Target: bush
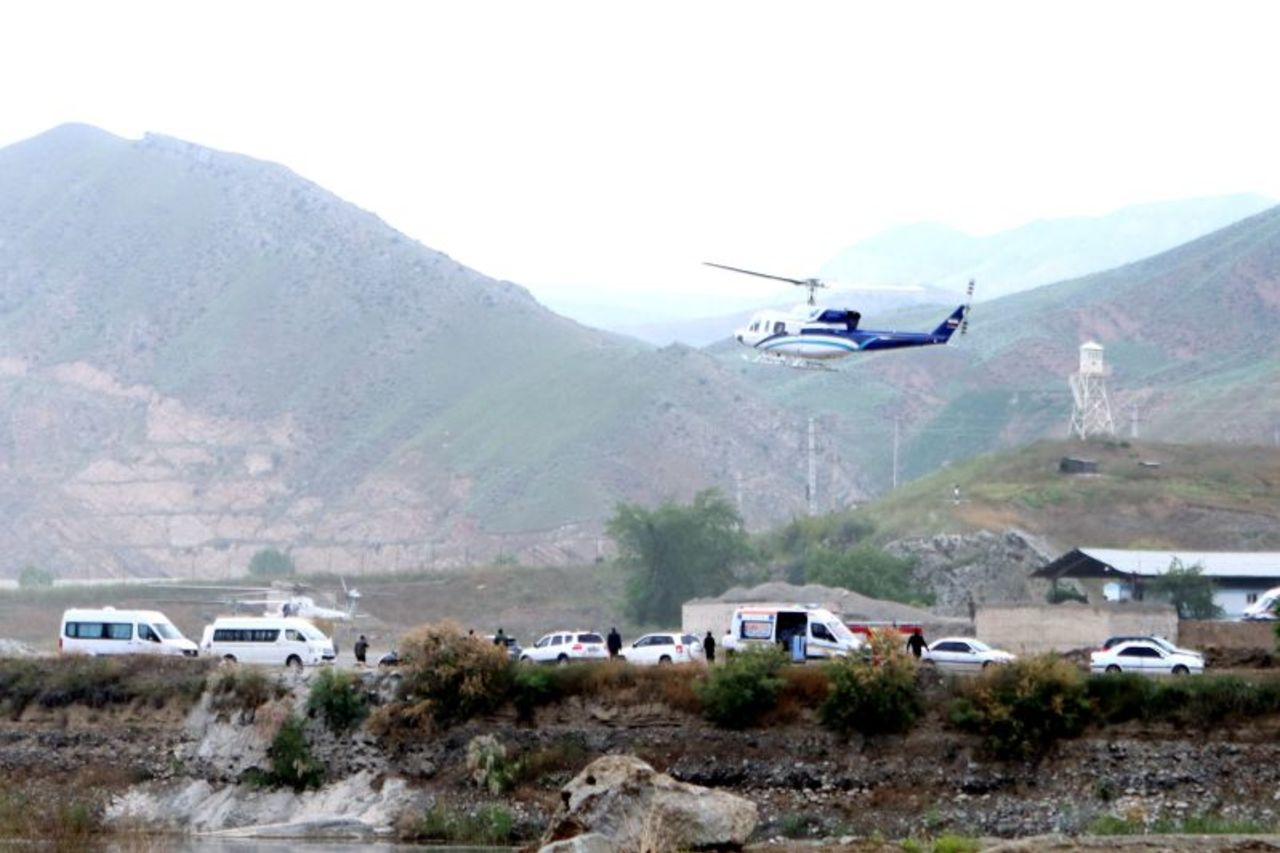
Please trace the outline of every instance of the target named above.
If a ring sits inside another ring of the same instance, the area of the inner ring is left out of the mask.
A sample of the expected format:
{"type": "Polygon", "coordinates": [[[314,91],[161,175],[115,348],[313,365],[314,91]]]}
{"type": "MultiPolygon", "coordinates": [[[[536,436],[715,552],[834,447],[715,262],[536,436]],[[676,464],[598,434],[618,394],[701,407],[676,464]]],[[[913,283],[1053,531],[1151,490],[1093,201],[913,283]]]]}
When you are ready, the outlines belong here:
{"type": "Polygon", "coordinates": [[[358,726],[369,715],[369,701],[363,690],[360,676],[351,672],[343,672],[324,667],[316,676],[311,686],[307,706],[310,714],[319,714],[333,732],[340,734],[358,726]]]}
{"type": "Polygon", "coordinates": [[[417,821],[409,833],[410,840],[446,842],[451,844],[496,846],[506,844],[514,839],[514,822],[510,813],[498,806],[482,806],[471,812],[458,812],[438,803],[417,821]]]}
{"type": "Polygon", "coordinates": [[[248,567],[248,573],[250,577],[266,580],[291,577],[295,574],[296,570],[294,562],[290,556],[274,548],[259,550],[252,557],[248,567]]]}
{"type": "Polygon", "coordinates": [[[1147,719],[1165,720],[1180,726],[1189,726],[1206,730],[1222,725],[1280,712],[1280,683],[1270,680],[1259,682],[1247,681],[1237,676],[1211,676],[1207,677],[1171,679],[1157,685],[1148,707],[1147,719]]]}
{"type": "Polygon", "coordinates": [[[1159,686],[1151,678],[1135,673],[1109,673],[1088,678],[1086,684],[1086,694],[1093,709],[1094,715],[1100,722],[1119,723],[1137,719],[1148,719],[1152,711],[1152,700],[1159,686]]]}
{"type": "Polygon", "coordinates": [[[778,673],[788,660],[785,654],[778,646],[768,646],[737,653],[728,659],[724,665],[712,668],[707,677],[694,685],[694,692],[702,703],[704,715],[715,724],[727,728],[744,728],[755,724],[765,714],[773,709],[784,683],[778,673]]]}
{"type": "Polygon", "coordinates": [[[825,726],[844,736],[856,731],[865,735],[903,733],[910,730],[924,710],[921,692],[916,683],[916,665],[900,644],[897,632],[873,631],[871,639],[871,660],[850,657],[828,664],[826,668],[830,681],[830,693],[819,708],[819,718],[825,726]]]}
{"type": "Polygon", "coordinates": [[[1055,656],[1045,655],[990,668],[973,681],[949,706],[951,723],[962,729],[982,734],[988,749],[998,757],[1008,759],[1038,759],[1044,756],[1060,738],[1079,736],[1088,722],[1090,710],[1084,675],[1075,666],[1055,656]]]}
{"type": "Polygon", "coordinates": [[[20,589],[39,589],[53,587],[54,577],[52,572],[28,563],[21,570],[18,577],[18,585],[20,589]]]}
{"type": "Polygon", "coordinates": [[[467,744],[465,761],[468,772],[474,784],[487,790],[495,796],[502,794],[514,787],[518,771],[517,764],[509,760],[506,747],[493,735],[481,735],[471,739],[467,744]]]}
{"type": "Polygon", "coordinates": [[[495,710],[506,702],[511,686],[511,666],[506,650],[481,638],[465,635],[456,624],[445,622],[435,625],[425,625],[411,631],[400,643],[402,679],[399,688],[399,697],[409,718],[420,728],[429,723],[446,726],[495,710]]]}
{"type": "Polygon", "coordinates": [[[281,698],[287,691],[283,685],[260,668],[251,666],[225,666],[210,689],[210,708],[216,712],[240,711],[248,714],[269,701],[281,698]]]}
{"type": "Polygon", "coordinates": [[[311,787],[319,787],[323,779],[324,771],[323,764],[311,754],[306,738],[302,721],[296,717],[291,716],[284,721],[268,749],[267,756],[270,762],[270,771],[262,781],[275,786],[288,786],[299,792],[311,787]]]}
{"type": "Polygon", "coordinates": [[[15,719],[33,703],[48,709],[79,705],[96,708],[142,702],[155,708],[164,707],[170,700],[178,700],[188,706],[195,703],[203,693],[210,665],[203,661],[181,658],[154,658],[147,656],[92,657],[83,655],[69,655],[55,658],[0,660],[0,706],[15,719]]]}

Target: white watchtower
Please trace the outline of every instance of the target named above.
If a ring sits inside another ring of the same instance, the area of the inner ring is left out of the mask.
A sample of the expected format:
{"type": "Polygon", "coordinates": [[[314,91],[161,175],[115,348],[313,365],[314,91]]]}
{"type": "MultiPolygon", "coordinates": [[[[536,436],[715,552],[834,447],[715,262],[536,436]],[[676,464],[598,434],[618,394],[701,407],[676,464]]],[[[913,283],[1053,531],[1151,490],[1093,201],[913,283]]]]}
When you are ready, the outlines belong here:
{"type": "Polygon", "coordinates": [[[1080,346],[1079,370],[1068,377],[1074,401],[1069,430],[1070,435],[1085,439],[1099,435],[1114,436],[1115,430],[1107,395],[1105,379],[1108,372],[1103,359],[1104,348],[1096,342],[1090,341],[1080,346]]]}

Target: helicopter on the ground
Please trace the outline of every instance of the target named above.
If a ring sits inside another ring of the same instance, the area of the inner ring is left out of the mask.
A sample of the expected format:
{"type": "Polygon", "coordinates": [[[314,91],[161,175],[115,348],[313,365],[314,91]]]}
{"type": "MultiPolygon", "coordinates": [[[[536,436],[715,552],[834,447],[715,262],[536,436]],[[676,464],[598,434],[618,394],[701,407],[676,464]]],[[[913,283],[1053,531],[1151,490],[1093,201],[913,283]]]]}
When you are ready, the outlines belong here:
{"type": "MultiPolygon", "coordinates": [[[[745,326],[735,331],[734,339],[773,360],[790,360],[794,366],[822,366],[821,362],[860,352],[946,344],[957,330],[965,333],[974,286],[972,279],[968,285],[965,304],[959,306],[934,330],[926,332],[908,332],[860,329],[861,314],[853,309],[824,307],[816,304],[815,291],[830,286],[818,278],[794,279],[705,261],[708,266],[785,282],[808,289],[808,303],[790,311],[768,310],[757,312],[745,326]]],[[[919,288],[876,288],[883,290],[919,288]]]]}
{"type": "Polygon", "coordinates": [[[363,616],[356,609],[362,596],[358,589],[346,586],[345,579],[340,579],[342,587],[341,597],[346,600],[344,608],[337,606],[336,595],[332,596],[335,600],[333,606],[320,605],[313,596],[301,594],[306,585],[294,582],[262,587],[171,585],[175,589],[211,591],[224,594],[201,600],[230,607],[237,613],[241,608],[262,607],[264,615],[318,619],[333,621],[349,621],[363,616]]]}

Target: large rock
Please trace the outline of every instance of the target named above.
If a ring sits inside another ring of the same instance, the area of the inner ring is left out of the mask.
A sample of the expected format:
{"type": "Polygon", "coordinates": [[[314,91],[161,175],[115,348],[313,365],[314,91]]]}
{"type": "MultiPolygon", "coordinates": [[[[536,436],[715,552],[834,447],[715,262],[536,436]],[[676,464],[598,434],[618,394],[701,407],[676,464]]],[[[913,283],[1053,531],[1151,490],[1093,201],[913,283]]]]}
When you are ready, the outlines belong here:
{"type": "Polygon", "coordinates": [[[680,849],[742,847],[758,823],[755,803],[735,795],[677,781],[631,755],[609,755],[592,762],[561,790],[564,806],[552,822],[543,839],[544,845],[590,832],[601,834],[622,849],[656,851],[680,849]]]}

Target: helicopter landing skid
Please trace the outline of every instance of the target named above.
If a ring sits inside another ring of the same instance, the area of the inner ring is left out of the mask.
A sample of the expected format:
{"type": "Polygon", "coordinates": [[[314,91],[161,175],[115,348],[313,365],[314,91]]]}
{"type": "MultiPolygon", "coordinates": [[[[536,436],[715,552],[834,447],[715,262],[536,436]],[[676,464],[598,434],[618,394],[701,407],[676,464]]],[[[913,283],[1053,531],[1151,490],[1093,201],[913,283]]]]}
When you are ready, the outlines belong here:
{"type": "Polygon", "coordinates": [[[756,364],[767,364],[788,367],[793,369],[812,370],[830,372],[837,372],[835,369],[819,361],[790,356],[783,356],[764,353],[758,353],[753,356],[743,355],[743,359],[756,364]]]}

